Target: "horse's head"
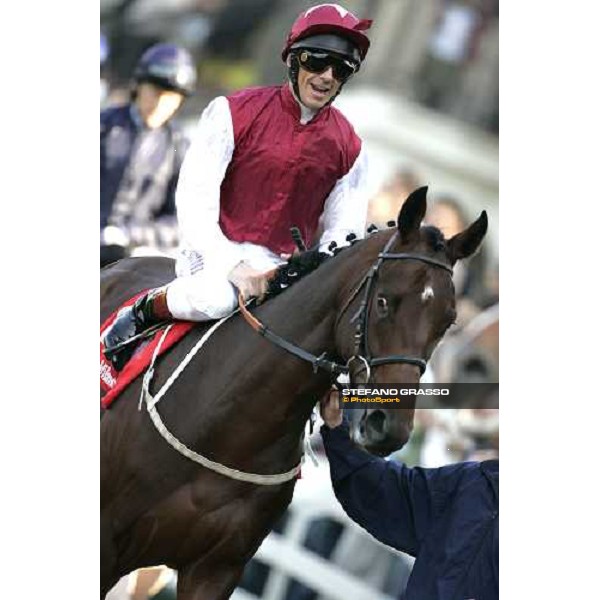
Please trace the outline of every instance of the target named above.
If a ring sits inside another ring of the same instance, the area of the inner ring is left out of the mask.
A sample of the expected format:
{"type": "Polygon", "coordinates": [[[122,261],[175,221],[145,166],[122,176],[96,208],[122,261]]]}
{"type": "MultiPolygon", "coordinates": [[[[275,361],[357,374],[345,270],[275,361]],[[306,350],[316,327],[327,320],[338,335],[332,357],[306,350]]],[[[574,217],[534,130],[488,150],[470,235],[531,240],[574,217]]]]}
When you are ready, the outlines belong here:
{"type": "MultiPolygon", "coordinates": [[[[349,363],[350,377],[353,384],[378,383],[418,383],[432,352],[456,317],[455,292],[452,280],[452,268],[456,261],[469,256],[476,251],[487,231],[487,215],[483,211],[477,221],[447,241],[437,227],[421,226],[426,210],[427,187],[423,187],[412,193],[405,202],[399,214],[397,228],[376,234],[364,242],[369,250],[360,255],[373,264],[365,277],[348,296],[341,312],[337,332],[337,342],[343,356],[353,356],[349,363]]],[[[413,399],[399,409],[369,409],[364,411],[354,431],[354,437],[369,451],[376,454],[387,454],[402,447],[407,441],[412,430],[415,405],[414,396],[405,396],[413,399]]]]}

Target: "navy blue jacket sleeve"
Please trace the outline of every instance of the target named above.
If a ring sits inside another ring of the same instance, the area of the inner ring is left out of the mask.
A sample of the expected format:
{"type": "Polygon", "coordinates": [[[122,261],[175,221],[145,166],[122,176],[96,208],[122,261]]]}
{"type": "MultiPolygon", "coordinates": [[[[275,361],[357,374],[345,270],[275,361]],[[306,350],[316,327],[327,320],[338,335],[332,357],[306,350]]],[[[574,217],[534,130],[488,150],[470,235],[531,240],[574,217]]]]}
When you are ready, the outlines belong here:
{"type": "Polygon", "coordinates": [[[111,127],[111,118],[114,110],[106,109],[100,112],[100,228],[107,226],[109,216],[112,208],[112,202],[114,195],[114,191],[110,187],[108,179],[106,155],[106,140],[111,127]]]}
{"type": "Polygon", "coordinates": [[[106,138],[109,128],[109,119],[110,113],[106,110],[100,112],[100,161],[101,177],[102,175],[102,169],[104,168],[105,160],[105,142],[106,138]]]}
{"type": "Polygon", "coordinates": [[[345,418],[341,425],[333,429],[324,425],[321,429],[325,449],[330,465],[330,471],[334,492],[348,516],[383,543],[414,556],[418,554],[422,542],[429,530],[439,508],[445,504],[453,470],[446,467],[439,469],[410,468],[400,462],[379,458],[369,454],[356,446],[350,438],[348,422],[345,418]]]}

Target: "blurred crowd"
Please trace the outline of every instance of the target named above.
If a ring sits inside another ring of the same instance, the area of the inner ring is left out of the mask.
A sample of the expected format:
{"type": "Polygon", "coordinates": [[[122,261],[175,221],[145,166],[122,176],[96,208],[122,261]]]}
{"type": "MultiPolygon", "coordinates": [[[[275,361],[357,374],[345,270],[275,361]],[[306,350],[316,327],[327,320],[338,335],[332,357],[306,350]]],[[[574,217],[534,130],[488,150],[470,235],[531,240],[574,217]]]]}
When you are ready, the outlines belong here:
{"type": "Polygon", "coordinates": [[[466,461],[482,461],[499,457],[499,410],[488,408],[453,409],[445,408],[443,409],[417,409],[415,413],[414,429],[407,445],[400,451],[392,456],[408,465],[434,468],[449,464],[466,461]]]}
{"type": "MultiPolygon", "coordinates": [[[[375,19],[373,54],[363,76],[365,83],[386,89],[495,134],[498,130],[498,36],[499,0],[347,0],[347,8],[375,19]]],[[[272,48],[281,44],[280,34],[284,27],[299,11],[316,3],[309,0],[101,0],[101,24],[110,50],[103,63],[103,78],[115,97],[121,97],[138,57],[150,46],[161,41],[169,41],[183,45],[193,54],[200,68],[200,106],[207,88],[209,94],[254,85],[278,83],[281,78],[281,66],[273,55],[272,48]]]]}

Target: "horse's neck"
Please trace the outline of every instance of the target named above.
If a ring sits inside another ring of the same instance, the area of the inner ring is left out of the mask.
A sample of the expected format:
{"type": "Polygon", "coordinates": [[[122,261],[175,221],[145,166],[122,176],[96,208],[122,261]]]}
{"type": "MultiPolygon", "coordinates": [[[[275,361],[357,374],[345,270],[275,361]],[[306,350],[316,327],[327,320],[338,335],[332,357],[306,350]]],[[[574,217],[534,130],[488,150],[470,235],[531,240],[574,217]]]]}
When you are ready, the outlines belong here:
{"type": "MultiPolygon", "coordinates": [[[[259,316],[265,325],[280,336],[313,354],[319,356],[324,353],[332,358],[336,358],[336,333],[335,329],[339,311],[344,304],[344,300],[351,296],[351,290],[355,289],[374,258],[365,257],[365,253],[356,252],[357,248],[350,248],[346,256],[342,255],[328,261],[318,269],[292,287],[279,297],[267,304],[259,316]]],[[[296,359],[295,364],[300,371],[307,369],[308,363],[302,364],[296,359]]],[[[280,358],[284,350],[278,349],[274,358],[280,358]]]]}
{"type": "MultiPolygon", "coordinates": [[[[332,376],[323,370],[315,373],[311,364],[292,355],[255,334],[246,323],[240,322],[231,335],[241,326],[245,331],[243,347],[235,357],[236,369],[236,382],[228,386],[229,391],[234,388],[231,407],[239,417],[245,415],[248,420],[248,426],[262,434],[251,439],[250,430],[246,440],[238,436],[238,443],[260,444],[247,452],[256,454],[261,466],[275,461],[285,468],[298,459],[300,436],[313,408],[331,384],[332,376]],[[234,399],[237,394],[244,400],[234,399]]],[[[273,332],[299,347],[317,356],[324,354],[336,359],[335,336],[335,324],[339,302],[339,287],[350,275],[350,264],[345,269],[343,264],[334,265],[327,263],[315,272],[289,289],[280,296],[266,303],[254,312],[256,317],[273,332]]]]}
{"type": "MultiPolygon", "coordinates": [[[[262,338],[242,319],[236,318],[223,333],[221,344],[224,352],[219,372],[211,372],[205,382],[206,386],[199,399],[188,396],[190,401],[188,419],[191,434],[196,431],[200,452],[211,440],[215,456],[222,456],[226,463],[246,466],[260,473],[277,465],[286,470],[298,459],[300,448],[300,435],[313,407],[328,389],[332,379],[331,374],[320,371],[314,374],[312,366],[262,338]],[[205,396],[207,388],[213,390],[212,401],[217,403],[219,409],[207,411],[205,396]],[[214,431],[220,431],[219,435],[213,438],[214,431]],[[198,432],[198,423],[203,423],[198,432]]],[[[262,305],[253,313],[262,323],[284,339],[317,356],[324,353],[336,359],[335,323],[340,304],[340,291],[358,281],[364,270],[364,261],[351,248],[346,257],[342,255],[326,263],[278,297],[262,305]]]]}
{"type": "MultiPolygon", "coordinates": [[[[336,322],[341,305],[349,290],[355,287],[372,261],[363,257],[352,249],[348,250],[347,257],[329,261],[312,274],[266,305],[259,313],[259,319],[274,332],[288,341],[316,356],[327,355],[330,359],[339,360],[336,349],[336,322]]],[[[331,374],[320,371],[314,374],[312,365],[290,355],[284,350],[273,345],[272,350],[264,359],[259,359],[259,367],[269,384],[269,388],[281,395],[278,402],[288,407],[288,414],[297,416],[299,424],[305,422],[318,395],[326,391],[332,379],[331,374]]],[[[253,369],[257,366],[253,356],[253,369]]]]}
{"type": "MultiPolygon", "coordinates": [[[[335,349],[336,285],[320,285],[321,279],[315,272],[310,283],[302,281],[274,300],[260,312],[259,319],[276,334],[300,348],[317,356],[325,354],[333,358],[336,353],[335,349]]],[[[329,375],[320,373],[316,377],[309,362],[302,361],[273,344],[267,360],[261,362],[271,385],[275,382],[280,384],[282,392],[286,390],[297,398],[311,393],[314,388],[323,387],[323,383],[329,380],[329,375]]]]}

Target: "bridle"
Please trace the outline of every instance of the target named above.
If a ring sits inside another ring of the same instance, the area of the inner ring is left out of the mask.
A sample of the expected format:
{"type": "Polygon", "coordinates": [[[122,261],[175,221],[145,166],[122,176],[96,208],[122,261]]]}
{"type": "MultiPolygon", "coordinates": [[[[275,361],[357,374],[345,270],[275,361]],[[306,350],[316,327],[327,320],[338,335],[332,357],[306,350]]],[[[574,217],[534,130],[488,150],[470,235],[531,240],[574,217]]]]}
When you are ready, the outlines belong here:
{"type": "Polygon", "coordinates": [[[383,250],[378,256],[377,262],[372,266],[351,295],[338,316],[336,324],[363,287],[365,291],[357,313],[351,318],[350,323],[356,322],[354,338],[355,342],[354,353],[347,362],[346,366],[350,368],[351,363],[355,361],[362,363],[366,370],[366,381],[370,380],[371,368],[385,364],[410,364],[418,367],[421,375],[425,372],[427,362],[424,358],[404,355],[391,355],[373,358],[370,350],[368,335],[368,321],[375,285],[381,268],[385,260],[414,260],[443,269],[452,275],[453,271],[452,267],[447,264],[424,255],[412,253],[390,253],[389,251],[398,236],[397,231],[388,241],[383,250]]]}
{"type": "Polygon", "coordinates": [[[373,358],[369,347],[368,332],[368,320],[372,299],[380,269],[386,260],[415,260],[439,268],[443,269],[452,275],[453,270],[450,265],[421,254],[411,253],[393,253],[389,252],[398,235],[397,231],[388,241],[374,264],[367,272],[346,301],[336,320],[336,328],[341,318],[364,287],[364,293],[358,310],[349,322],[356,323],[354,338],[354,352],[345,365],[327,359],[325,353],[317,356],[299,347],[276,334],[267,327],[249,312],[240,295],[239,300],[240,311],[247,322],[261,335],[276,345],[299,358],[311,363],[315,373],[321,369],[337,376],[341,374],[349,374],[351,365],[355,361],[362,363],[366,369],[367,381],[369,381],[372,368],[386,364],[410,364],[418,367],[421,375],[425,372],[427,362],[424,358],[404,355],[391,355],[373,358]]]}

